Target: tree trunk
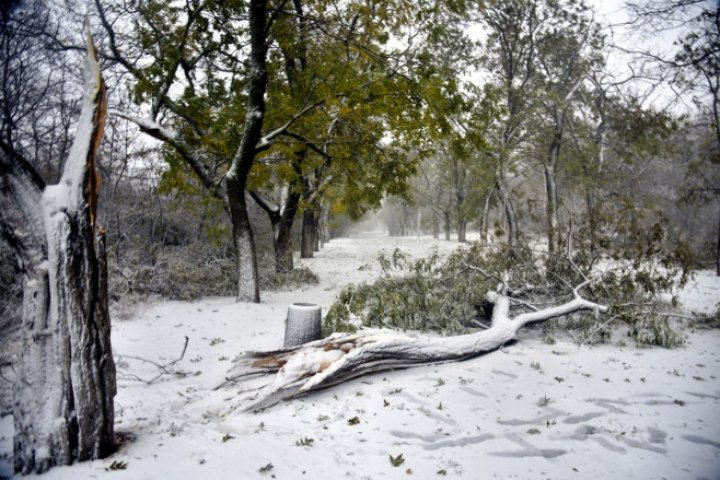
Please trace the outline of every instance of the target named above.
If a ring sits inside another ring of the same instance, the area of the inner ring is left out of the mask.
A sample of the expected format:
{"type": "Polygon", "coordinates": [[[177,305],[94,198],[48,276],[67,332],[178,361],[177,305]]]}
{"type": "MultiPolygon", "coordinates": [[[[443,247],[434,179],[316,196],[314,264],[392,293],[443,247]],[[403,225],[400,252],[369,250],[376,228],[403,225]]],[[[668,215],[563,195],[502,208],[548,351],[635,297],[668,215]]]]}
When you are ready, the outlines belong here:
{"type": "Polygon", "coordinates": [[[250,50],[248,60],[248,81],[244,123],[242,136],[225,179],[231,222],[238,277],[238,301],[260,302],[258,268],[253,229],[248,215],[245,194],[246,183],[257,153],[257,146],[260,142],[265,111],[265,95],[267,88],[267,75],[266,60],[268,48],[267,42],[266,15],[267,0],[252,0],[248,6],[248,21],[250,33],[250,50]]]}
{"type": "Polygon", "coordinates": [[[95,234],[98,185],[95,163],[106,117],[105,89],[92,39],[88,38],[84,99],[76,135],[58,185],[45,187],[27,162],[18,155],[7,152],[0,156],[0,224],[3,233],[18,254],[24,273],[22,324],[22,347],[14,390],[14,469],[20,473],[43,472],[54,466],[106,456],[114,450],[114,398],[116,391],[115,367],[111,349],[104,231],[95,234]]]}
{"type": "MultiPolygon", "coordinates": [[[[601,219],[599,214],[597,197],[596,193],[597,189],[595,182],[591,182],[587,189],[587,197],[586,199],[588,211],[590,246],[590,251],[591,255],[595,254],[598,247],[597,242],[601,219]]],[[[600,177],[603,172],[605,157],[606,141],[607,129],[605,109],[605,97],[603,92],[597,101],[597,110],[600,116],[600,123],[597,128],[595,134],[595,143],[598,149],[597,166],[594,175],[600,177]]],[[[585,172],[588,177],[593,177],[593,170],[585,163],[583,166],[585,172]]]]}
{"type": "Polygon", "coordinates": [[[432,234],[434,239],[438,239],[439,237],[440,228],[439,221],[439,215],[437,211],[433,208],[432,211],[432,234]]]}
{"type": "Polygon", "coordinates": [[[275,256],[275,269],[276,273],[290,273],[294,268],[293,252],[291,246],[291,238],[289,234],[289,230],[280,223],[273,225],[273,244],[275,256]]]}
{"type": "Polygon", "coordinates": [[[457,223],[458,242],[466,242],[466,232],[467,222],[465,214],[465,181],[466,173],[464,168],[458,159],[455,159],[453,163],[453,173],[455,193],[455,211],[457,223]]]}
{"type": "Polygon", "coordinates": [[[419,236],[418,237],[422,235],[422,211],[421,207],[417,207],[417,215],[416,232],[416,236],[419,236]]]}
{"type": "Polygon", "coordinates": [[[586,202],[588,214],[588,218],[589,240],[590,244],[589,246],[590,254],[593,255],[596,253],[598,247],[597,244],[597,231],[599,222],[597,216],[595,196],[593,190],[594,187],[589,186],[586,195],[586,202]]]}
{"type": "Polygon", "coordinates": [[[553,161],[549,164],[544,166],[546,194],[546,215],[548,248],[548,252],[552,254],[556,253],[558,244],[558,217],[557,194],[555,165],[553,161]]]}
{"type": "Polygon", "coordinates": [[[275,268],[277,273],[287,273],[293,270],[294,266],[292,247],[292,229],[300,200],[300,195],[290,184],[288,193],[283,206],[279,208],[271,205],[256,191],[251,191],[250,194],[256,202],[268,215],[271,225],[273,233],[273,244],[275,256],[275,268]]]}
{"type": "Polygon", "coordinates": [[[518,230],[517,221],[513,205],[509,196],[503,179],[498,178],[496,185],[497,191],[502,204],[505,215],[508,228],[508,235],[507,239],[509,245],[512,246],[516,245],[519,233],[518,230]]]}
{"type": "Polygon", "coordinates": [[[466,237],[467,222],[463,220],[458,222],[458,241],[463,243],[467,242],[466,237]]]}
{"type": "Polygon", "coordinates": [[[329,208],[322,208],[322,219],[320,223],[319,229],[319,233],[320,237],[321,247],[324,248],[326,243],[330,240],[329,235],[329,208]]]}
{"type": "Polygon", "coordinates": [[[313,258],[314,246],[314,236],[315,232],[314,221],[314,210],[307,208],[303,212],[303,219],[301,235],[301,258],[313,258]]]}
{"type": "Polygon", "coordinates": [[[254,234],[248,213],[245,195],[245,182],[239,181],[238,177],[226,177],[226,184],[228,195],[228,203],[232,226],[232,236],[238,276],[238,290],[236,301],[260,303],[259,286],[259,280],[256,250],[254,239],[254,234]]]}
{"type": "Polygon", "coordinates": [[[281,273],[287,273],[292,271],[294,267],[292,245],[292,229],[299,204],[300,199],[300,195],[294,192],[290,192],[281,213],[277,228],[273,227],[274,235],[274,243],[276,266],[276,272],[281,273]]]}
{"type": "Polygon", "coordinates": [[[316,210],[313,216],[313,230],[312,228],[313,236],[313,252],[319,252],[320,246],[320,216],[318,211],[316,210]]]}
{"type": "Polygon", "coordinates": [[[481,235],[481,241],[485,244],[489,243],[489,223],[490,209],[492,196],[494,192],[494,187],[488,191],[485,197],[482,216],[481,235]]]}
{"type": "Polygon", "coordinates": [[[445,210],[443,213],[444,222],[444,226],[445,240],[449,242],[451,235],[451,215],[449,211],[445,210]]]}

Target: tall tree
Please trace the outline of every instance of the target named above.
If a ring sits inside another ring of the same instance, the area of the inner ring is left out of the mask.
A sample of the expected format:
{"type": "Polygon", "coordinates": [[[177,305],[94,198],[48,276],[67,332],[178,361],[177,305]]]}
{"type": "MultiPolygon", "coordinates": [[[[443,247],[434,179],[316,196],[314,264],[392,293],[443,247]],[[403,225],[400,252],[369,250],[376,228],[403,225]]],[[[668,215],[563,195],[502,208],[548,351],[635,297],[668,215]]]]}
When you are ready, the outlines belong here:
{"type": "Polygon", "coordinates": [[[492,73],[491,81],[501,106],[502,112],[494,127],[488,134],[496,167],[495,176],[496,190],[504,210],[507,225],[508,243],[512,245],[516,244],[520,236],[517,214],[509,182],[509,177],[516,166],[519,147],[528,139],[528,124],[534,114],[537,101],[537,46],[539,30],[543,27],[537,0],[512,0],[508,2],[488,4],[482,12],[481,21],[488,30],[488,36],[484,48],[484,57],[486,68],[492,73]]]}
{"type": "Polygon", "coordinates": [[[98,0],[95,4],[108,40],[103,56],[121,65],[134,77],[136,100],[149,106],[149,117],[141,118],[122,112],[116,113],[137,123],[141,130],[164,143],[172,154],[186,162],[209,191],[224,202],[231,221],[238,281],[237,300],[259,302],[258,270],[253,229],[248,215],[245,192],[252,167],[259,152],[269,147],[269,142],[283,130],[276,130],[264,137],[262,133],[266,106],[268,37],[271,25],[281,5],[269,10],[267,0],[255,0],[248,3],[219,3],[194,0],[180,6],[151,1],[139,6],[134,22],[139,43],[126,49],[118,44],[119,33],[115,31],[116,19],[128,13],[121,4],[107,6],[98,0]],[[246,63],[237,55],[244,49],[244,41],[250,45],[246,63]],[[173,126],[166,128],[160,121],[165,118],[173,126]],[[182,90],[179,96],[172,94],[179,86],[182,90]],[[247,22],[239,20],[245,15],[247,22]]]}
{"type": "Polygon", "coordinates": [[[162,2],[144,2],[138,10],[137,28],[123,39],[138,37],[140,44],[120,49],[117,17],[137,15],[126,12],[120,3],[111,6],[95,1],[109,40],[103,55],[123,66],[135,79],[136,99],[150,111],[148,119],[122,114],[136,122],[147,133],[164,142],[172,156],[189,165],[205,187],[228,205],[237,249],[240,300],[258,300],[252,229],[247,221],[244,194],[239,187],[249,190],[268,214],[275,231],[274,240],[278,270],[288,270],[292,265],[288,246],[295,213],[303,209],[314,219],[321,203],[316,191],[328,182],[327,165],[340,165],[327,142],[347,143],[347,131],[379,131],[383,123],[380,106],[399,92],[389,91],[386,82],[408,77],[408,69],[401,70],[379,45],[387,44],[390,33],[411,24],[411,15],[392,16],[396,8],[380,3],[369,8],[361,1],[330,9],[322,2],[276,1],[258,6],[253,1],[246,11],[245,4],[194,1],[161,9],[162,2]],[[283,203],[275,205],[260,191],[274,169],[271,162],[281,158],[280,174],[273,174],[285,182],[283,203]],[[251,46],[248,63],[243,58],[247,43],[251,46]],[[263,136],[262,125],[275,125],[263,136]],[[261,83],[266,95],[255,95],[261,83]],[[261,70],[254,64],[263,59],[261,70]],[[268,56],[270,43],[275,47],[268,56]],[[262,20],[264,28],[255,28],[262,20]],[[242,20],[247,13],[250,23],[242,20]]]}
{"type": "MultiPolygon", "coordinates": [[[[303,218],[301,257],[311,257],[318,242],[318,221],[321,211],[345,212],[354,217],[378,204],[384,192],[399,192],[413,169],[414,157],[401,154],[405,133],[419,126],[417,116],[412,113],[422,101],[423,84],[417,78],[424,78],[416,66],[434,63],[430,57],[419,55],[413,41],[423,44],[429,24],[441,30],[448,28],[444,19],[449,8],[439,2],[425,1],[414,4],[400,2],[352,2],[327,10],[322,2],[295,2],[293,14],[281,15],[276,23],[275,39],[279,47],[271,62],[278,73],[269,88],[270,118],[278,111],[297,109],[307,102],[321,105],[300,119],[283,134],[285,145],[275,146],[274,152],[282,151],[285,161],[275,168],[287,182],[285,199],[294,199],[290,192],[302,191],[299,211],[303,218]],[[389,43],[390,34],[396,36],[400,47],[389,43]],[[399,5],[410,10],[397,15],[399,5]]],[[[266,203],[274,212],[291,211],[266,203]]]]}
{"type": "Polygon", "coordinates": [[[603,47],[598,25],[591,20],[588,7],[582,2],[548,2],[544,9],[546,18],[543,30],[538,40],[537,59],[539,78],[538,87],[541,92],[539,96],[538,134],[534,141],[539,149],[537,157],[542,165],[545,183],[546,231],[549,252],[556,253],[559,243],[559,213],[558,174],[562,167],[561,156],[567,141],[568,124],[575,119],[580,98],[580,90],[587,81],[591,72],[601,58],[598,53],[603,47]]]}

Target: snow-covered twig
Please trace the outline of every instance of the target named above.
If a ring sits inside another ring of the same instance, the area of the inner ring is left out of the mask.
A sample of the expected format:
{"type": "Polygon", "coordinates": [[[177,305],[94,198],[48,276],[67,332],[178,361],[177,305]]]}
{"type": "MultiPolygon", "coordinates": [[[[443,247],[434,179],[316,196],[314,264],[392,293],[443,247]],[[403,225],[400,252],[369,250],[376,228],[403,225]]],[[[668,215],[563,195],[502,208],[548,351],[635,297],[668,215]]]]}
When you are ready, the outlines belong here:
{"type": "Polygon", "coordinates": [[[190,372],[182,371],[171,369],[178,362],[184,358],[189,342],[189,337],[185,336],[185,342],[181,353],[179,357],[165,364],[161,364],[152,360],[137,356],[120,354],[116,355],[119,358],[131,359],[151,364],[158,368],[161,371],[155,376],[148,380],[142,378],[134,374],[119,372],[124,378],[128,378],[143,382],[149,385],[153,383],[165,375],[174,375],[183,377],[190,375],[190,372]]]}

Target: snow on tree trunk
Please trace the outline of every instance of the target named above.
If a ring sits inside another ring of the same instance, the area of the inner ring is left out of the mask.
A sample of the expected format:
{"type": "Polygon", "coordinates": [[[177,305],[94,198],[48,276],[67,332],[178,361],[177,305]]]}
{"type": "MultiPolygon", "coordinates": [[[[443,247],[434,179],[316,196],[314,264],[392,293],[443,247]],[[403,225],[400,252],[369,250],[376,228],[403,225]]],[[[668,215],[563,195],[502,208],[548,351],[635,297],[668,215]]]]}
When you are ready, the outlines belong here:
{"type": "Polygon", "coordinates": [[[256,249],[253,230],[247,210],[247,206],[244,193],[245,189],[244,182],[240,181],[235,177],[227,176],[226,182],[232,227],[232,234],[238,280],[238,293],[236,298],[238,302],[260,302],[259,283],[256,249]]]}
{"type": "Polygon", "coordinates": [[[265,97],[268,82],[266,62],[268,49],[267,38],[267,0],[252,0],[248,5],[248,22],[250,34],[250,52],[247,60],[248,80],[243,131],[240,143],[233,157],[232,163],[225,177],[225,182],[232,226],[233,241],[236,257],[236,264],[238,275],[238,301],[260,303],[259,280],[254,234],[248,213],[245,192],[247,181],[257,153],[257,147],[261,140],[263,123],[266,108],[265,97]]]}
{"type": "Polygon", "coordinates": [[[580,296],[579,291],[591,282],[587,281],[574,289],[572,299],[563,304],[512,316],[510,312],[511,298],[504,293],[488,292],[485,300],[494,305],[490,328],[473,334],[450,337],[436,337],[412,336],[389,330],[365,330],[352,334],[336,333],[320,341],[311,342],[296,348],[263,353],[251,352],[239,357],[236,365],[225,375],[228,381],[255,374],[277,372],[272,382],[268,384],[246,409],[255,410],[266,408],[284,399],[299,396],[315,390],[331,386],[365,374],[384,370],[443,362],[460,361],[491,352],[516,339],[517,332],[525,325],[565,315],[581,310],[607,311],[607,307],[587,300],[580,296]]]}
{"type": "Polygon", "coordinates": [[[321,332],[321,307],[317,305],[309,303],[295,303],[289,306],[285,327],[284,348],[289,348],[298,346],[319,339],[321,332]]]}
{"type": "Polygon", "coordinates": [[[13,410],[15,430],[14,443],[14,466],[18,473],[43,472],[53,466],[106,456],[114,449],[114,397],[116,392],[115,369],[110,342],[110,322],[107,305],[107,280],[103,231],[96,235],[95,219],[98,183],[95,168],[96,155],[102,136],[106,113],[105,89],[92,39],[88,37],[88,43],[83,104],[76,135],[59,183],[46,188],[26,161],[17,155],[1,160],[0,205],[4,207],[0,220],[3,233],[18,254],[24,273],[24,285],[22,319],[22,346],[14,389],[13,410]]]}

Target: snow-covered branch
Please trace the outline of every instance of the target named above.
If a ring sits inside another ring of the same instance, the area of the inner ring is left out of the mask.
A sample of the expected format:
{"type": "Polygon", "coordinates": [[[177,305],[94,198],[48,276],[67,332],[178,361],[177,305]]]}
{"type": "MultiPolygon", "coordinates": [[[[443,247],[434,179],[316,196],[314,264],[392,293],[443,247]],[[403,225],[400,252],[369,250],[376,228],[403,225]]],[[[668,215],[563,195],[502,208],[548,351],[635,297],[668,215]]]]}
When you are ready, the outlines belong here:
{"type": "Polygon", "coordinates": [[[272,145],[272,141],[278,137],[286,133],[291,126],[300,118],[312,110],[324,104],[324,100],[310,105],[307,105],[289,119],[285,124],[261,137],[261,138],[256,147],[256,151],[259,152],[266,150],[272,145]]]}
{"type": "Polygon", "coordinates": [[[110,113],[115,116],[126,119],[135,124],[139,127],[141,131],[163,142],[177,141],[177,136],[175,132],[163,126],[158,122],[149,117],[138,117],[124,112],[113,110],[110,113]]]}
{"type": "Polygon", "coordinates": [[[200,179],[205,187],[217,198],[221,200],[225,200],[226,196],[222,182],[218,182],[211,173],[201,159],[179,139],[176,132],[168,128],[163,126],[158,122],[149,117],[140,117],[116,110],[113,110],[109,112],[115,116],[125,119],[137,125],[141,131],[162,142],[167,143],[173,147],[187,162],[200,179]]]}

